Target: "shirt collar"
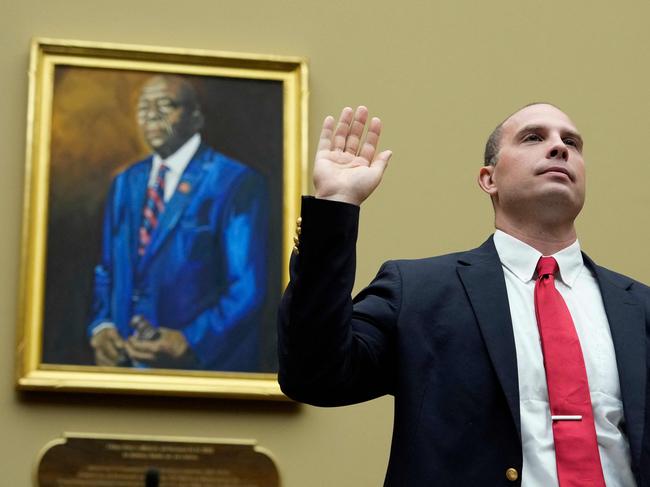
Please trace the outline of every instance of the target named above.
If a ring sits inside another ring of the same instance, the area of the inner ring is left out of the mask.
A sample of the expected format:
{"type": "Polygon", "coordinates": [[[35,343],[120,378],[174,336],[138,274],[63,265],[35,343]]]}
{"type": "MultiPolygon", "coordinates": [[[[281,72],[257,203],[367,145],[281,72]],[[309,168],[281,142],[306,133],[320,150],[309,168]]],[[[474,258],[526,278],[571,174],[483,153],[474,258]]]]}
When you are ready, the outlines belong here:
{"type": "MultiPolygon", "coordinates": [[[[537,263],[542,254],[531,246],[502,231],[497,229],[494,235],[494,243],[502,265],[508,269],[520,280],[525,283],[534,279],[537,263]]],[[[573,244],[552,255],[558,263],[559,269],[559,277],[567,286],[572,287],[577,279],[584,266],[581,250],[578,239],[573,244]]]]}
{"type": "Polygon", "coordinates": [[[173,173],[179,176],[182,174],[199,147],[201,143],[201,136],[197,133],[188,139],[179,149],[164,160],[156,153],[154,153],[152,170],[156,173],[163,162],[169,169],[173,173]]]}

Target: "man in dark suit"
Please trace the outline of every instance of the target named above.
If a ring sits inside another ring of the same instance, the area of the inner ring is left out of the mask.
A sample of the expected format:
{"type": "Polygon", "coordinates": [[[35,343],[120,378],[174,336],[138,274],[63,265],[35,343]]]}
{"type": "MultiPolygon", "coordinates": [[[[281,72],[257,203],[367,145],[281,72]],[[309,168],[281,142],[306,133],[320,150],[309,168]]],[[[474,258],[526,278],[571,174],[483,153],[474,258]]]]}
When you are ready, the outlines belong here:
{"type": "Polygon", "coordinates": [[[139,367],[191,368],[237,371],[259,371],[259,334],[257,316],[265,295],[267,232],[267,201],[265,181],[255,170],[208,147],[200,140],[203,117],[195,91],[187,80],[178,76],[154,76],[143,85],[138,104],[138,121],[144,137],[153,152],[151,156],[130,166],[115,177],[107,199],[104,221],[101,262],[95,269],[94,309],[88,331],[97,365],[131,365],[139,367]]]}
{"type": "Polygon", "coordinates": [[[550,104],[531,104],[512,114],[490,135],[477,183],[490,196],[495,212],[496,233],[477,249],[428,259],[384,263],[375,280],[352,301],[359,206],[378,185],[392,153],[376,151],[382,124],[373,118],[364,141],[362,135],[368,116],[366,108],[344,109],[337,124],[331,116],[324,121],[314,168],[315,197],[305,197],[290,269],[291,280],[283,298],[279,316],[280,385],[289,397],[322,407],[351,404],[392,393],[396,399],[392,447],[385,484],[393,486],[472,486],[577,487],[650,485],[650,427],[647,413],[650,291],[645,285],[599,266],[580,251],[574,224],[585,200],[585,171],[580,134],[568,116],[550,104]],[[568,324],[574,340],[548,338],[548,305],[553,312],[552,326],[568,324]],[[559,391],[568,386],[572,410],[557,412],[559,391]],[[567,361],[558,363],[554,351],[559,346],[567,361]],[[541,262],[554,262],[555,268],[546,271],[541,262]]]}

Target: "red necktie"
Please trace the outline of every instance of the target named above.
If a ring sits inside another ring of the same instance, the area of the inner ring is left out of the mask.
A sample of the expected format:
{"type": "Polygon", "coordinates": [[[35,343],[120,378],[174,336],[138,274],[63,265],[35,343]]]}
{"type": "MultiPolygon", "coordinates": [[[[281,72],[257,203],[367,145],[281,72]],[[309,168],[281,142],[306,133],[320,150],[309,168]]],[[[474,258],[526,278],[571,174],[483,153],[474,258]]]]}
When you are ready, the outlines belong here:
{"type": "Polygon", "coordinates": [[[144,255],[146,249],[150,242],[152,233],[157,227],[159,218],[163,211],[165,206],[164,198],[165,182],[165,177],[169,169],[166,165],[162,164],[159,169],[153,186],[147,187],[147,197],[143,208],[142,223],[139,232],[139,240],[138,253],[140,256],[144,255]]]}
{"type": "Polygon", "coordinates": [[[558,270],[558,265],[554,257],[541,257],[537,266],[538,276],[535,287],[535,308],[543,352],[555,447],[558,478],[560,487],[605,487],[598,447],[586,371],[580,343],[570,313],[562,296],[556,289],[554,275],[558,270]]]}

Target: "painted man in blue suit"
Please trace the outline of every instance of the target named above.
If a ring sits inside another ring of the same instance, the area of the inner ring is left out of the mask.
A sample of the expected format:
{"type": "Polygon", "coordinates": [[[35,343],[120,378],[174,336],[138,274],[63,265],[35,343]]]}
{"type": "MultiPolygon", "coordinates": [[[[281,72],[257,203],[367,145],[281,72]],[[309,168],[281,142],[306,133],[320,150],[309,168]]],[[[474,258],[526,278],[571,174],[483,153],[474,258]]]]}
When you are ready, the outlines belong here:
{"type": "Polygon", "coordinates": [[[101,261],[95,270],[94,309],[88,332],[97,365],[150,367],[238,371],[258,371],[258,313],[265,296],[267,229],[267,198],[265,180],[252,169],[215,151],[202,143],[200,132],[204,121],[194,88],[180,76],[154,76],[143,85],[137,108],[138,122],[146,141],[153,151],[151,156],[132,165],[115,177],[107,199],[104,219],[101,261]],[[151,193],[159,196],[155,214],[147,212],[152,203],[151,193]]]}

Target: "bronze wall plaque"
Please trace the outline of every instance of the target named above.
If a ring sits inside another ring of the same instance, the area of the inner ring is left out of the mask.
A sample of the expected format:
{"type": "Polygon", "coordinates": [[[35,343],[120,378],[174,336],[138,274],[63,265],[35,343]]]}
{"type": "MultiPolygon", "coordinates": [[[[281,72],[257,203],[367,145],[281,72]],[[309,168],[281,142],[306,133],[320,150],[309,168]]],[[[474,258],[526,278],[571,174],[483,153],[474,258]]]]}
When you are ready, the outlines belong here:
{"type": "Polygon", "coordinates": [[[279,474],[274,462],[267,451],[257,446],[254,441],[219,440],[123,436],[101,436],[81,434],[65,434],[62,439],[58,439],[46,445],[37,468],[37,487],[263,487],[279,487],[279,474]]]}

